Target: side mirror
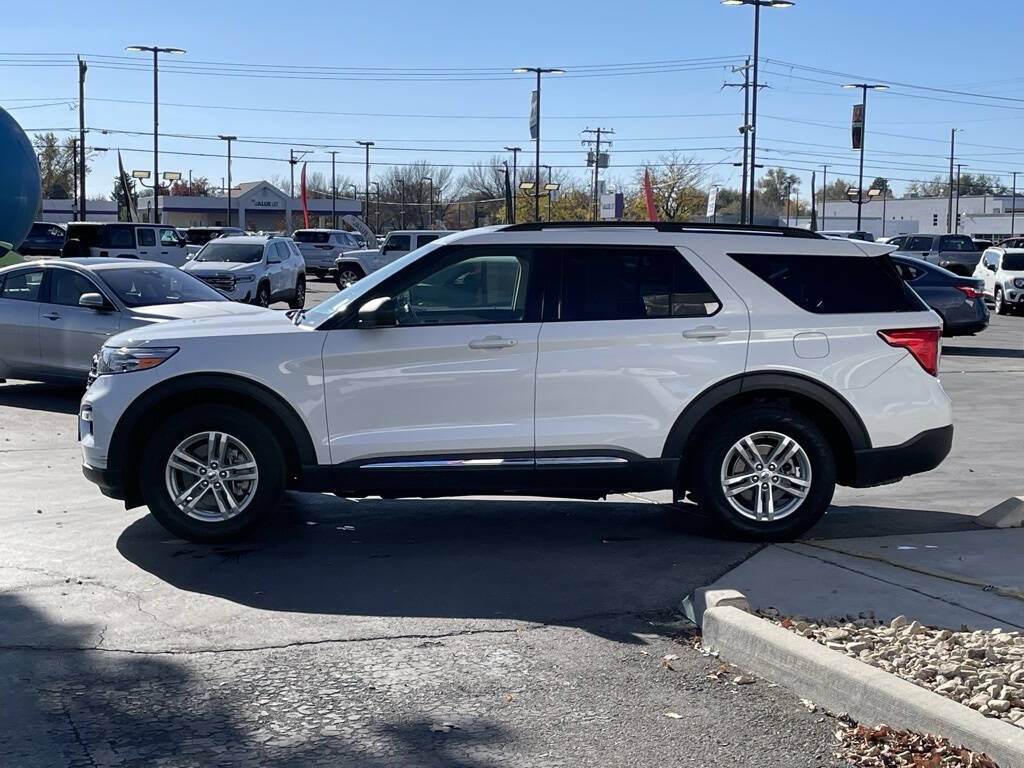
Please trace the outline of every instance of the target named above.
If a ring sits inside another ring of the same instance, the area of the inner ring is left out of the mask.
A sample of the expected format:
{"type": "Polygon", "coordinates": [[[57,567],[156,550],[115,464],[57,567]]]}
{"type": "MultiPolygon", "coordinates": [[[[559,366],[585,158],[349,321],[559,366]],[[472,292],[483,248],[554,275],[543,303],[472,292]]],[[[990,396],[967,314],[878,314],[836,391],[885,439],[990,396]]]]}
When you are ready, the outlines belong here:
{"type": "Polygon", "coordinates": [[[108,306],[103,296],[98,293],[85,293],[80,296],[79,301],[79,306],[101,311],[108,309],[108,306]]]}
{"type": "Polygon", "coordinates": [[[385,255],[388,251],[387,247],[386,247],[382,245],[380,249],[381,255],[385,255]]]}
{"type": "Polygon", "coordinates": [[[358,323],[360,328],[391,327],[397,325],[395,302],[391,297],[378,297],[367,302],[361,306],[358,312],[358,323]]]}

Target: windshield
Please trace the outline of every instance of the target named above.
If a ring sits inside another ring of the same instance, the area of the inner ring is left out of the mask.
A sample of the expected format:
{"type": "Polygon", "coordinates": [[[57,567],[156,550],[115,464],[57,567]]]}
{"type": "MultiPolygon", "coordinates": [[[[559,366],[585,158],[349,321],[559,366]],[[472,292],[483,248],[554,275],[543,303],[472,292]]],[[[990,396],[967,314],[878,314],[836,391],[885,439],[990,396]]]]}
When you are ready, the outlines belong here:
{"type": "Polygon", "coordinates": [[[195,277],[173,267],[149,267],[145,268],[120,268],[103,270],[98,273],[101,278],[127,307],[134,307],[204,301],[227,301],[227,298],[195,277]]]}
{"type": "Polygon", "coordinates": [[[264,247],[262,243],[235,243],[212,240],[200,250],[196,256],[195,261],[200,262],[256,263],[261,261],[264,247]]]}
{"type": "Polygon", "coordinates": [[[322,303],[306,311],[302,317],[302,325],[313,327],[319,326],[335,314],[344,311],[353,300],[371,290],[392,275],[436,249],[439,245],[431,243],[405,255],[393,262],[350,285],[322,303]]]}
{"type": "Polygon", "coordinates": [[[1024,271],[1024,253],[1006,253],[1003,258],[1002,269],[1008,271],[1024,271]]]}

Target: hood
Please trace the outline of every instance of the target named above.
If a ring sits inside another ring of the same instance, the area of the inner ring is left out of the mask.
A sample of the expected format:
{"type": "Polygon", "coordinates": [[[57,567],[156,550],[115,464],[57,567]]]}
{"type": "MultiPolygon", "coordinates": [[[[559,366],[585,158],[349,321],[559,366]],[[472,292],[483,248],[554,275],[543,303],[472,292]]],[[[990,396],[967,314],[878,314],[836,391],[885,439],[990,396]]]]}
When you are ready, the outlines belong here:
{"type": "Polygon", "coordinates": [[[360,249],[358,250],[349,250],[342,253],[338,258],[353,258],[370,257],[380,255],[380,249],[360,249]]]}
{"type": "Polygon", "coordinates": [[[209,301],[165,304],[135,307],[128,310],[133,319],[143,322],[157,322],[182,319],[191,319],[212,316],[239,315],[249,315],[262,312],[263,308],[231,301],[209,301]]]}
{"type": "Polygon", "coordinates": [[[200,273],[236,272],[251,268],[258,268],[261,262],[250,263],[201,261],[191,260],[182,267],[184,271],[200,273]]]}
{"type": "MultiPolygon", "coordinates": [[[[173,344],[177,342],[194,340],[194,343],[201,343],[201,339],[212,337],[274,335],[312,332],[309,328],[293,325],[291,319],[285,312],[229,302],[224,302],[230,306],[240,308],[240,312],[185,319],[178,319],[141,326],[115,335],[107,342],[107,346],[127,346],[173,344]]],[[[212,301],[207,306],[221,304],[212,301]]]]}

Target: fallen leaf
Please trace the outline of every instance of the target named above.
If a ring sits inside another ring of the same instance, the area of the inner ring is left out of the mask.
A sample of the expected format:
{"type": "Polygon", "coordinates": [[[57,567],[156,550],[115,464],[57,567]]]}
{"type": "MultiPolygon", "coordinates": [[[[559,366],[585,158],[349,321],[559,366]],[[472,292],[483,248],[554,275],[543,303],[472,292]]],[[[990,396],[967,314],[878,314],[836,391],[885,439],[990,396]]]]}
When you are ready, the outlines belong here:
{"type": "Polygon", "coordinates": [[[670,711],[665,713],[665,716],[672,719],[682,719],[682,715],[679,714],[675,712],[670,711]]]}

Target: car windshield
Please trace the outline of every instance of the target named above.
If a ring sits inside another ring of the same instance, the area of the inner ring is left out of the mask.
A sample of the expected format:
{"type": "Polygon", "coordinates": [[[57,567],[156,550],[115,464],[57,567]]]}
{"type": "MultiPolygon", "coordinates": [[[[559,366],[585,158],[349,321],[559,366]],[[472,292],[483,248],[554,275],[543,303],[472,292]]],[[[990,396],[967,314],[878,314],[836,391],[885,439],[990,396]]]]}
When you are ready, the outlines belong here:
{"type": "Polygon", "coordinates": [[[200,250],[196,256],[195,261],[206,262],[258,263],[262,258],[264,247],[262,243],[235,243],[212,240],[200,250]]]}
{"type": "Polygon", "coordinates": [[[301,324],[312,327],[317,327],[334,315],[345,310],[353,300],[374,288],[392,275],[439,247],[436,243],[430,243],[405,255],[347,287],[325,301],[302,314],[301,324]]]}
{"type": "Polygon", "coordinates": [[[189,274],[173,267],[145,267],[143,268],[120,268],[103,270],[98,274],[101,278],[127,307],[133,307],[205,301],[228,301],[226,297],[200,280],[189,274]]]}
{"type": "Polygon", "coordinates": [[[1008,271],[1024,271],[1024,253],[1006,253],[1003,258],[1002,269],[1008,271]]]}

